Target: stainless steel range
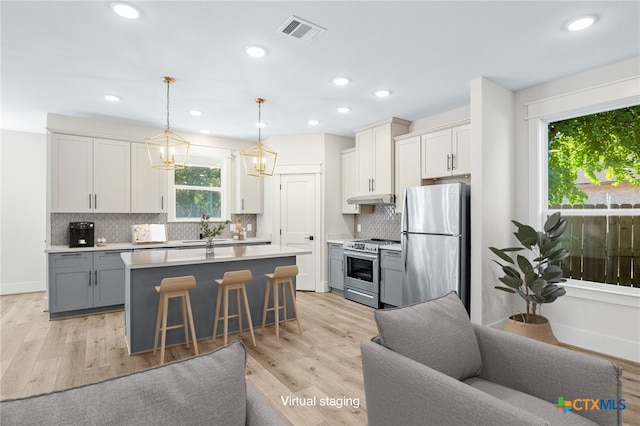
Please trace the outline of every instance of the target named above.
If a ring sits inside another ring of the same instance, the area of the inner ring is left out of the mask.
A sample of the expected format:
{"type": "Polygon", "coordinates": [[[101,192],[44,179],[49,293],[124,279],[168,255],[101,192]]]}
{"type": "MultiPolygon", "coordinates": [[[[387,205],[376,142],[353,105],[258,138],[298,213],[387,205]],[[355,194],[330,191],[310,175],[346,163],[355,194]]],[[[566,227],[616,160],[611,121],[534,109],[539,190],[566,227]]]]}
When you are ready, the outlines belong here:
{"type": "Polygon", "coordinates": [[[379,239],[372,239],[368,240],[349,241],[343,243],[344,253],[344,294],[346,298],[375,308],[379,308],[380,270],[379,249],[381,245],[398,244],[399,241],[379,239]]]}

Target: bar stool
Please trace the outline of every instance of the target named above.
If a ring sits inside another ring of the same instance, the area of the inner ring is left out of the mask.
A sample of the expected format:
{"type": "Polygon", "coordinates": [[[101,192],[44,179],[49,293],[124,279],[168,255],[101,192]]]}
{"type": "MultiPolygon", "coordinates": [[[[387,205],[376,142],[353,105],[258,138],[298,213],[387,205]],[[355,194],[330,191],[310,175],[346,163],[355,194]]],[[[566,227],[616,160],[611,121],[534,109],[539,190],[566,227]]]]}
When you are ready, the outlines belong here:
{"type": "Polygon", "coordinates": [[[164,364],[165,349],[166,343],[166,331],[183,327],[186,341],[186,347],[189,348],[189,343],[188,324],[189,324],[195,352],[198,356],[198,349],[189,294],[188,290],[196,287],[196,281],[194,276],[181,276],[179,277],[166,278],[161,281],[160,286],[155,286],[155,289],[160,295],[154,341],[153,355],[157,354],[156,353],[158,342],[158,335],[161,331],[162,336],[161,341],[161,356],[160,363],[164,364]],[[181,299],[183,323],[167,327],[168,307],[169,299],[178,297],[181,299]]]}
{"type": "Polygon", "coordinates": [[[298,267],[294,265],[276,267],[274,273],[264,275],[267,277],[267,284],[263,308],[262,327],[264,329],[266,321],[266,316],[268,311],[274,311],[275,319],[276,339],[279,340],[279,310],[283,309],[284,318],[283,320],[286,325],[287,318],[286,291],[285,283],[288,284],[296,320],[298,325],[299,333],[303,334],[297,309],[295,293],[293,288],[292,277],[298,275],[298,267]],[[273,287],[273,308],[267,308],[269,300],[270,290],[273,287]],[[279,295],[279,289],[282,296],[282,306],[280,306],[279,295]]]}
{"type": "Polygon", "coordinates": [[[256,344],[251,317],[251,313],[247,297],[245,283],[253,278],[250,270],[240,270],[238,271],[229,271],[225,273],[222,279],[216,279],[215,281],[218,285],[217,295],[216,299],[215,316],[213,328],[213,339],[215,341],[219,319],[223,319],[223,328],[224,344],[226,347],[228,340],[228,319],[238,317],[239,331],[239,335],[242,336],[242,321],[240,295],[242,293],[251,336],[254,348],[256,344]],[[236,290],[237,314],[229,316],[229,291],[236,290]],[[220,316],[220,306],[223,293],[224,293],[224,305],[223,316],[220,316]]]}

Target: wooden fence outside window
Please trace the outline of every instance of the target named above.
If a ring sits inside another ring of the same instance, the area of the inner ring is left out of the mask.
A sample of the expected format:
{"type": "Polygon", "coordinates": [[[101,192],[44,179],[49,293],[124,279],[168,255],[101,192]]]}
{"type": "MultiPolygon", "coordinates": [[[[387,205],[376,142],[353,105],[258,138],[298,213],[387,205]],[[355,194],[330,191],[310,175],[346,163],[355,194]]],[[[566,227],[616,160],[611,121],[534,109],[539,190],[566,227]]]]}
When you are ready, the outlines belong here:
{"type": "MultiPolygon", "coordinates": [[[[561,263],[565,278],[568,278],[640,288],[640,216],[626,215],[622,216],[608,215],[573,215],[564,215],[568,223],[565,234],[567,238],[566,247],[570,249],[571,255],[561,263]]],[[[640,209],[640,204],[622,204],[609,206],[601,205],[573,205],[551,206],[552,209],[572,210],[603,209],[611,210],[616,209],[640,209]]]]}

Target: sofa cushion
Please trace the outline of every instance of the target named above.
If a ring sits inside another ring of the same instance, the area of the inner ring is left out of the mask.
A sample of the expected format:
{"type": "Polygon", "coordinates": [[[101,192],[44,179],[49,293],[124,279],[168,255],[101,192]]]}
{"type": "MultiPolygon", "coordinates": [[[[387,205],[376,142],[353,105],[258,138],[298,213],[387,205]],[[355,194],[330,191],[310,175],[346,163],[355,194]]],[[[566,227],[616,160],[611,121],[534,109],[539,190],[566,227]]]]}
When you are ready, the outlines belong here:
{"type": "Polygon", "coordinates": [[[229,345],[212,352],[184,360],[96,383],[27,398],[4,401],[0,404],[0,422],[3,426],[14,425],[61,425],[65,424],[102,425],[122,425],[145,424],[163,425],[246,424],[246,382],[245,377],[246,349],[241,342],[234,342],[229,345]]]}
{"type": "Polygon", "coordinates": [[[476,338],[466,310],[454,291],[445,296],[405,307],[380,310],[374,312],[382,344],[390,349],[458,380],[462,380],[479,374],[481,367],[481,356],[476,338]]]}
{"type": "Polygon", "coordinates": [[[556,408],[552,402],[548,402],[541,399],[477,377],[472,377],[463,382],[483,392],[491,395],[516,407],[534,414],[531,415],[540,417],[555,426],[568,425],[590,425],[592,426],[597,424],[586,418],[579,415],[572,411],[565,413],[563,410],[556,408]]]}

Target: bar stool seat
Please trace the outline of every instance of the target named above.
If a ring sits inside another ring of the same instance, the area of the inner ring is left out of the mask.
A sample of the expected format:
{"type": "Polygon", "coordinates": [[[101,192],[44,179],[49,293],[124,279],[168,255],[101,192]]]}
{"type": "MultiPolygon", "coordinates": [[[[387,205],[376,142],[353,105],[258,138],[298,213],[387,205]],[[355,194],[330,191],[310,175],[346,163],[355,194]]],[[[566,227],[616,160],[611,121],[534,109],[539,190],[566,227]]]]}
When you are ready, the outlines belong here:
{"type": "Polygon", "coordinates": [[[189,289],[196,287],[196,281],[194,276],[181,276],[179,277],[166,278],[161,281],[160,286],[155,286],[155,290],[160,294],[155,333],[153,354],[156,354],[159,333],[161,336],[161,356],[160,363],[164,364],[166,340],[166,331],[183,327],[186,343],[186,347],[189,348],[189,335],[188,324],[191,331],[195,355],[199,355],[189,294],[189,289]],[[171,326],[167,326],[168,309],[168,303],[170,298],[180,298],[182,307],[183,323],[171,326]]]}
{"type": "Polygon", "coordinates": [[[287,317],[286,288],[290,289],[289,290],[298,327],[299,333],[302,334],[301,326],[297,308],[295,292],[293,286],[292,277],[298,275],[298,269],[297,265],[290,265],[286,266],[280,266],[276,267],[274,273],[264,275],[267,277],[267,284],[263,308],[262,327],[264,329],[266,321],[266,316],[268,311],[274,311],[275,321],[276,339],[279,340],[279,314],[281,308],[284,316],[283,321],[286,325],[287,317]],[[271,289],[273,289],[273,307],[268,309],[269,298],[271,289]],[[282,304],[280,304],[280,300],[279,294],[282,295],[282,304]]]}
{"type": "Polygon", "coordinates": [[[224,344],[226,347],[228,340],[228,319],[238,317],[239,331],[239,335],[242,336],[243,329],[242,324],[241,293],[243,298],[251,336],[254,348],[256,344],[251,317],[251,313],[247,297],[245,283],[252,280],[252,274],[250,270],[240,270],[238,271],[226,271],[222,279],[216,279],[215,281],[218,285],[213,330],[213,339],[215,341],[219,319],[223,319],[223,334],[224,344]],[[229,315],[229,292],[234,290],[236,291],[237,314],[233,315],[229,315]],[[223,315],[220,317],[220,307],[223,293],[224,295],[224,302],[223,315]]]}

